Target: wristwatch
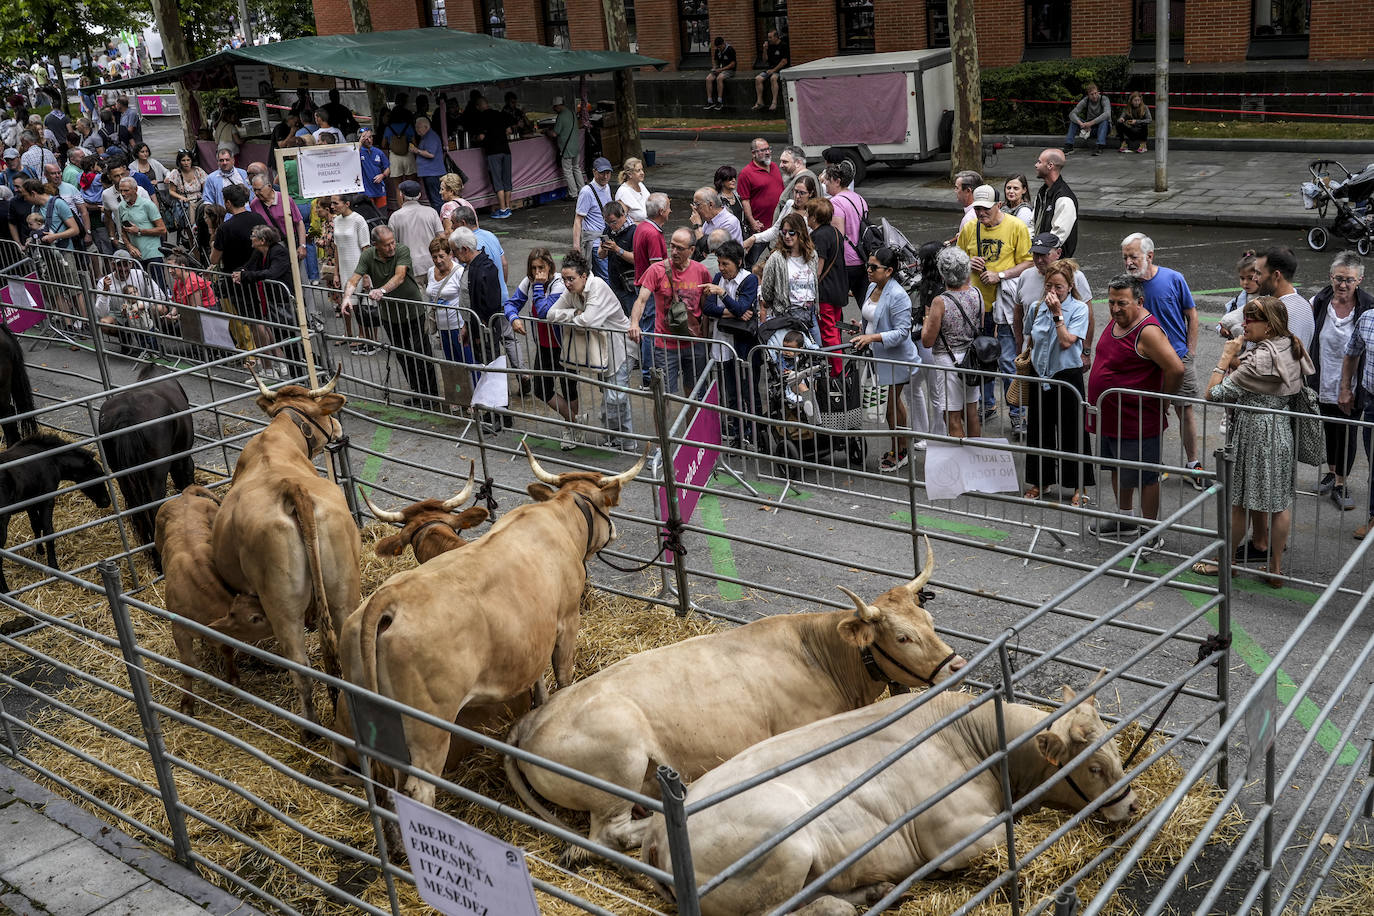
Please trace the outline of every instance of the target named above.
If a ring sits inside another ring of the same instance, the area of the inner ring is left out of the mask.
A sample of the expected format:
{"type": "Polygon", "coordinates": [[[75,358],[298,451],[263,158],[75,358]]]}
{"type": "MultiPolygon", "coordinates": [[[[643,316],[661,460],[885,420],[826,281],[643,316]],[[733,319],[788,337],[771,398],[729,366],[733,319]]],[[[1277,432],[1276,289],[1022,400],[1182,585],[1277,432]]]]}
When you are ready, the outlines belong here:
{"type": "Polygon", "coordinates": [[[1053,316],[1053,320],[1056,325],[1063,324],[1063,316],[1053,316]]]}
{"type": "Polygon", "coordinates": [[[1005,271],[999,271],[997,275],[999,280],[1005,280],[1005,271]]]}

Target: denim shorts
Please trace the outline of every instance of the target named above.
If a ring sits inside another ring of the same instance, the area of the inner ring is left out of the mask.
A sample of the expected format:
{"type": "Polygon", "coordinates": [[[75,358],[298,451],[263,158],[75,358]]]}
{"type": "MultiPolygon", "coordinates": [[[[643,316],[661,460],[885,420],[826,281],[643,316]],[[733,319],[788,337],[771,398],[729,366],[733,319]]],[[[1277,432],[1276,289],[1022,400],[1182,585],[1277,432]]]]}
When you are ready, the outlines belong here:
{"type": "Polygon", "coordinates": [[[512,158],[510,153],[506,154],[490,155],[486,157],[491,181],[495,191],[510,191],[512,187],[512,158]]]}

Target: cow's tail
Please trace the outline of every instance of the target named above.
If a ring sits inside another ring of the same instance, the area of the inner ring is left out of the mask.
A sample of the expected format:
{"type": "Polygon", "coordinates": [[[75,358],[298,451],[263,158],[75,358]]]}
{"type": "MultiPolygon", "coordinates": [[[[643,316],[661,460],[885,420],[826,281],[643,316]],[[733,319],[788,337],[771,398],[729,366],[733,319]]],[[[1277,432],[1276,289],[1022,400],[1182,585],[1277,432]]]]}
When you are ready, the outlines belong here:
{"type": "Polygon", "coordinates": [[[373,692],[380,692],[377,668],[377,635],[391,624],[389,612],[390,602],[374,593],[365,602],[362,609],[363,614],[359,636],[359,649],[361,657],[362,685],[373,692]],[[388,619],[382,619],[385,613],[388,619]]]}
{"type": "Polygon", "coordinates": [[[338,638],[329,609],[320,553],[318,530],[314,514],[314,504],[308,493],[295,481],[287,480],[285,484],[287,497],[292,502],[305,549],[312,583],[312,598],[307,613],[307,622],[312,618],[316,620],[324,654],[326,672],[332,675],[338,674],[338,638]]]}
{"type": "MultiPolygon", "coordinates": [[[[509,783],[517,795],[528,808],[544,821],[571,832],[574,828],[570,827],[546,807],[525,778],[514,757],[506,755],[504,764],[509,783]]],[[[528,732],[536,711],[532,711],[514,725],[506,739],[506,743],[517,747],[528,732]]]]}

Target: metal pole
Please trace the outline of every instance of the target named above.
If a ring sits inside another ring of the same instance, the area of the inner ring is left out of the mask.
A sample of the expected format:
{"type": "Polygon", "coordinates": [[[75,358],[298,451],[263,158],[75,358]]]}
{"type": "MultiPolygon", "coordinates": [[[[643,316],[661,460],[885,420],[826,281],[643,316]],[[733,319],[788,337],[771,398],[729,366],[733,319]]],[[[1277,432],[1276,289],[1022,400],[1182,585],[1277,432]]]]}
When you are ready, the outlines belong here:
{"type": "Polygon", "coordinates": [[[356,489],[356,481],[351,470],[351,462],[348,454],[349,438],[346,433],[338,439],[328,444],[327,449],[337,470],[338,483],[342,487],[350,512],[354,516],[355,522],[361,526],[362,521],[361,508],[358,504],[356,489]]]}
{"type": "Polygon", "coordinates": [[[661,765],[657,768],[657,778],[660,786],[669,843],[678,916],[701,916],[700,901],[698,897],[684,805],[687,790],[683,785],[677,772],[669,766],[661,765]]]}
{"type": "Polygon", "coordinates": [[[1080,905],[1075,886],[1066,885],[1057,892],[1054,902],[1054,916],[1077,916],[1080,905]]]}
{"type": "Polygon", "coordinates": [[[101,326],[95,313],[94,302],[94,292],[88,272],[80,269],[77,273],[87,324],[91,331],[92,343],[103,388],[108,392],[113,387],[109,372],[107,352],[105,350],[101,326]]]}
{"type": "MultiPolygon", "coordinates": [[[[665,371],[656,367],[651,373],[651,391],[653,399],[654,421],[659,440],[663,483],[668,511],[668,531],[681,532],[681,525],[675,476],[675,471],[672,465],[672,446],[669,428],[665,390],[665,371]]],[[[680,550],[672,550],[678,600],[677,615],[684,618],[690,613],[689,587],[684,555],[680,550]]]]}
{"type": "MultiPolygon", "coordinates": [[[[254,44],[252,28],[247,0],[238,0],[239,15],[241,30],[246,44],[250,46],[254,44]]],[[[259,117],[264,133],[270,133],[270,129],[266,101],[258,98],[257,103],[259,117]]]]}
{"type": "MultiPolygon", "coordinates": [[[[379,863],[386,885],[391,909],[394,916],[401,916],[401,909],[393,877],[386,867],[390,855],[385,835],[385,831],[376,796],[370,767],[371,761],[364,744],[355,737],[354,746],[359,758],[361,775],[378,849],[379,863]]],[[[355,724],[355,732],[359,731],[355,724]]]]}
{"type": "Polygon", "coordinates": [[[1275,789],[1275,754],[1274,745],[1272,741],[1265,753],[1265,808],[1263,830],[1263,866],[1266,874],[1262,890],[1262,916],[1272,916],[1274,851],[1273,832],[1275,789]]]}
{"type": "MultiPolygon", "coordinates": [[[[1363,816],[1366,818],[1374,817],[1374,794],[1367,794],[1363,808],[1363,816]]],[[[1369,777],[1374,781],[1374,751],[1369,756],[1369,777]]],[[[1370,738],[1370,743],[1374,746],[1374,738],[1370,738]]],[[[8,722],[6,724],[8,729],[8,722]]]]}
{"type": "Polygon", "coordinates": [[[106,559],[98,565],[113,616],[118,638],[128,671],[130,684],[156,775],[162,801],[168,817],[175,860],[188,867],[193,867],[190,840],[175,781],[166,755],[158,717],[152,707],[152,700],[141,658],[137,652],[137,641],[127,607],[124,602],[118,565],[106,559]]]}
{"type": "MultiPolygon", "coordinates": [[[[3,731],[6,743],[3,750],[10,755],[17,757],[19,752],[19,746],[4,706],[4,696],[0,694],[0,725],[3,725],[3,731]]],[[[1371,759],[1374,764],[1374,758],[1371,759]]]]}
{"type": "Polygon", "coordinates": [[[1021,894],[1020,879],[1015,842],[1014,822],[1011,816],[1015,802],[1011,785],[1004,713],[1004,698],[999,690],[993,697],[1000,758],[999,769],[1004,808],[1007,814],[1005,821],[1008,869],[1012,872],[1013,877],[1008,890],[1013,916],[1019,916],[1021,909],[1021,894]]]}
{"type": "Polygon", "coordinates": [[[1168,108],[1170,41],[1169,29],[1170,11],[1170,0],[1156,0],[1156,110],[1154,116],[1156,129],[1155,172],[1154,191],[1161,192],[1168,191],[1168,129],[1169,125],[1168,108]]]}
{"type": "MultiPolygon", "coordinates": [[[[1220,599],[1217,610],[1218,618],[1218,632],[1227,643],[1227,647],[1216,664],[1218,693],[1222,706],[1219,715],[1219,722],[1226,722],[1230,713],[1229,682],[1230,657],[1229,638],[1232,628],[1231,610],[1232,592],[1232,534],[1230,498],[1234,466],[1234,458],[1225,447],[1216,449],[1214,456],[1218,470],[1219,491],[1217,495],[1218,536],[1222,542],[1218,560],[1218,588],[1220,599]]],[[[1217,765],[1217,783],[1223,789],[1229,788],[1229,748],[1224,743],[1217,765]]]]}

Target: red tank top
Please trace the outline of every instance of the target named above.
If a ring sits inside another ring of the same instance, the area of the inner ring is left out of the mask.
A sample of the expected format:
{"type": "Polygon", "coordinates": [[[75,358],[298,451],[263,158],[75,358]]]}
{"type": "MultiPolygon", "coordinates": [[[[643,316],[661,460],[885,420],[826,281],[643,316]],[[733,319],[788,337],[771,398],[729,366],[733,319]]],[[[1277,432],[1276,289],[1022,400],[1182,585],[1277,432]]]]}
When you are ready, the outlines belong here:
{"type": "Polygon", "coordinates": [[[1148,325],[1163,328],[1152,315],[1147,315],[1137,326],[1120,338],[1114,336],[1115,322],[1110,322],[1100,337],[1095,350],[1088,385],[1088,400],[1099,405],[1098,431],[1103,435],[1115,438],[1142,439],[1160,435],[1167,426],[1167,417],[1163,401],[1157,396],[1137,396],[1115,393],[1103,398],[1103,393],[1113,389],[1124,389],[1158,393],[1162,389],[1163,369],[1138,352],[1139,336],[1148,325]]]}

